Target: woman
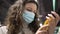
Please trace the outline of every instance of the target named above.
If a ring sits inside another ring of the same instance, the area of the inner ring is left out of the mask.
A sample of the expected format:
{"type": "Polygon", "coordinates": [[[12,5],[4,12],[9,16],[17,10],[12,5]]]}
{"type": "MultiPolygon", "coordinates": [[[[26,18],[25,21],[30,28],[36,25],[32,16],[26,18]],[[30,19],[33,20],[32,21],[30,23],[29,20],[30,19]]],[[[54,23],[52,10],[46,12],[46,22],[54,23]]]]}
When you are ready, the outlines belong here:
{"type": "MultiPolygon", "coordinates": [[[[15,4],[11,6],[8,13],[7,21],[6,21],[9,24],[5,28],[6,30],[5,30],[6,32],[5,32],[6,34],[53,34],[54,31],[54,29],[56,26],[58,21],[59,21],[59,17],[58,14],[56,12],[52,12],[52,14],[54,14],[56,18],[53,17],[53,15],[50,14],[48,14],[49,17],[46,17],[47,19],[50,19],[51,16],[52,20],[49,21],[49,25],[44,25],[43,26],[39,28],[39,23],[40,21],[38,19],[39,18],[38,5],[35,1],[25,1],[23,3],[20,3],[19,0],[15,4]],[[41,29],[46,29],[46,27],[49,27],[49,29],[48,30],[41,30],[41,29]],[[51,25],[49,26],[49,25],[51,25]],[[6,28],[7,28],[7,29],[6,28]],[[51,30],[50,29],[51,29],[51,30]]],[[[2,27],[1,27],[2,28],[2,27]]]]}

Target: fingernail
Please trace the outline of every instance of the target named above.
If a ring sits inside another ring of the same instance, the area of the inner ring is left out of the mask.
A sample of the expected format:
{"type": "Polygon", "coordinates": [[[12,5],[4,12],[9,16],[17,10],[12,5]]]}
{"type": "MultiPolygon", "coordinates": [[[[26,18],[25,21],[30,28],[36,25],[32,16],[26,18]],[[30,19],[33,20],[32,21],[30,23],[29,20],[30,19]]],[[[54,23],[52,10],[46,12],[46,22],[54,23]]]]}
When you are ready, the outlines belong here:
{"type": "Polygon", "coordinates": [[[47,19],[47,16],[46,17],[47,19]]]}
{"type": "Polygon", "coordinates": [[[50,15],[49,13],[48,15],[50,15]]]}
{"type": "Polygon", "coordinates": [[[50,16],[52,14],[47,14],[50,16]]]}
{"type": "Polygon", "coordinates": [[[54,13],[54,11],[51,11],[51,13],[54,13]]]}

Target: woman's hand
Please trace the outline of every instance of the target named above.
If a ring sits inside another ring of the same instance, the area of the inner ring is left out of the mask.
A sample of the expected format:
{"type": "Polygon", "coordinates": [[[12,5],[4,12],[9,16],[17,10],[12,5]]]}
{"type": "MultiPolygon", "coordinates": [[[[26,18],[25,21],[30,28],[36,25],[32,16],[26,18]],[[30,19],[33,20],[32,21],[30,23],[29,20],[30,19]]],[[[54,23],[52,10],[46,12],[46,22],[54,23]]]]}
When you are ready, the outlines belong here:
{"type": "Polygon", "coordinates": [[[43,25],[43,26],[41,26],[41,28],[39,28],[37,31],[36,34],[54,34],[54,31],[57,24],[57,25],[59,20],[60,20],[60,18],[59,15],[55,12],[52,11],[51,13],[52,13],[52,14],[48,14],[48,16],[45,17],[49,20],[49,25],[43,25]],[[48,30],[45,30],[48,27],[48,30]],[[52,14],[54,14],[52,15],[52,14]],[[53,15],[55,15],[53,16],[53,15]],[[49,16],[49,17],[48,17],[49,16]],[[55,17],[54,17],[55,16],[55,17]],[[52,19],[51,18],[52,18],[52,19]],[[51,19],[51,20],[50,20],[51,19]],[[41,30],[42,29],[42,30],[41,30]]]}
{"type": "Polygon", "coordinates": [[[49,17],[47,19],[50,19],[50,16],[52,19],[49,21],[49,29],[48,32],[49,32],[49,34],[54,34],[54,30],[55,30],[56,25],[58,24],[58,22],[60,19],[59,15],[57,13],[52,11],[51,13],[52,13],[52,14],[48,14],[49,17]],[[52,15],[52,14],[54,14],[52,15]],[[53,15],[55,15],[53,16],[53,15]],[[55,16],[55,17],[54,17],[55,16]]]}
{"type": "Polygon", "coordinates": [[[48,31],[44,30],[48,27],[48,25],[44,25],[42,26],[37,30],[36,34],[48,34],[48,31]]]}

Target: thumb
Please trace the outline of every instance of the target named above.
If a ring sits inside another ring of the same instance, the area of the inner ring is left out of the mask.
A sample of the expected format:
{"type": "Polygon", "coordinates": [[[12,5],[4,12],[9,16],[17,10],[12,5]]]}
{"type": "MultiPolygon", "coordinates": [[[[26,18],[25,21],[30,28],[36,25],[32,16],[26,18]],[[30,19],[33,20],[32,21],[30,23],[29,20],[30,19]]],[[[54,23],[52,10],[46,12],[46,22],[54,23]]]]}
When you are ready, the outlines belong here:
{"type": "Polygon", "coordinates": [[[44,25],[42,26],[37,30],[48,30],[49,25],[44,25]]]}

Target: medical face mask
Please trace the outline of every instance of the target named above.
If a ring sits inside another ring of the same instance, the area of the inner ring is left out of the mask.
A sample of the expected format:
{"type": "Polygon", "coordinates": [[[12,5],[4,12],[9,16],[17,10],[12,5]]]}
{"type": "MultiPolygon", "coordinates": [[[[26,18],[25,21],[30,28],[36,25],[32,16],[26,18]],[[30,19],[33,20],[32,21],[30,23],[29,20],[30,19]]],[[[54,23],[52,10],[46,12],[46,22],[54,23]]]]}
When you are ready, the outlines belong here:
{"type": "Polygon", "coordinates": [[[23,16],[23,18],[26,22],[27,23],[29,24],[30,23],[34,20],[35,14],[31,11],[25,10],[22,16],[23,16]]]}

